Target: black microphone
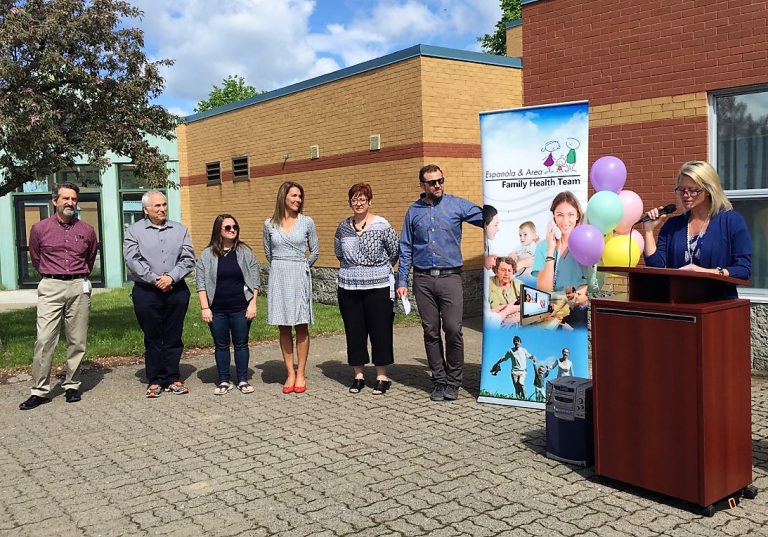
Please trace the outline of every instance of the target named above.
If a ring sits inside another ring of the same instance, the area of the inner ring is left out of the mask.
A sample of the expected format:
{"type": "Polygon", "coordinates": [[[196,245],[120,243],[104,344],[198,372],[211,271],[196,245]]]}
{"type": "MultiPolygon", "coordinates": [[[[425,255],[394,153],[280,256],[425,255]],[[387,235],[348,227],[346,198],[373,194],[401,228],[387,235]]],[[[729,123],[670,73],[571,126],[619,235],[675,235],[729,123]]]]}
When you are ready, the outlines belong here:
{"type": "MultiPolygon", "coordinates": [[[[670,214],[675,212],[677,208],[675,204],[669,204],[659,210],[659,216],[670,214]]],[[[653,219],[647,214],[641,218],[637,223],[643,223],[653,219]]]]}

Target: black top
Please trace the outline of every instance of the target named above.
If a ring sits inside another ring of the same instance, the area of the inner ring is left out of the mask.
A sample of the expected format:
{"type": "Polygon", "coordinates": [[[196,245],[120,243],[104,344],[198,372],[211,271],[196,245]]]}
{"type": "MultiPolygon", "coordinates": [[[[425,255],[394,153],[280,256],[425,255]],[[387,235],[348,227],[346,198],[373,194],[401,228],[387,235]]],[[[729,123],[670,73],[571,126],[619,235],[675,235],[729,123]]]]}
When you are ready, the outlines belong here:
{"type": "Polygon", "coordinates": [[[237,263],[237,258],[234,252],[231,252],[219,258],[217,272],[217,277],[214,301],[211,305],[211,310],[215,313],[233,313],[244,311],[247,307],[247,301],[245,297],[244,288],[245,283],[242,271],[237,263]]]}

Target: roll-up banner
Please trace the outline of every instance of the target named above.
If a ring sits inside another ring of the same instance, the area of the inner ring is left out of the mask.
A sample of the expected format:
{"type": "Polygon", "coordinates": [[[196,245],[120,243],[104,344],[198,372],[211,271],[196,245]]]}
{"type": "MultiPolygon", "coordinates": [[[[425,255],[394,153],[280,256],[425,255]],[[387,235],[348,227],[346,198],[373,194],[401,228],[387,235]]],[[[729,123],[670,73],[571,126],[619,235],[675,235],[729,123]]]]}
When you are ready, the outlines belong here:
{"type": "Polygon", "coordinates": [[[568,251],[568,239],[574,228],[584,220],[588,193],[588,105],[585,101],[480,113],[485,230],[483,353],[479,402],[544,408],[546,382],[562,376],[589,377],[587,325],[589,298],[599,291],[603,277],[593,266],[580,265],[568,251]]]}

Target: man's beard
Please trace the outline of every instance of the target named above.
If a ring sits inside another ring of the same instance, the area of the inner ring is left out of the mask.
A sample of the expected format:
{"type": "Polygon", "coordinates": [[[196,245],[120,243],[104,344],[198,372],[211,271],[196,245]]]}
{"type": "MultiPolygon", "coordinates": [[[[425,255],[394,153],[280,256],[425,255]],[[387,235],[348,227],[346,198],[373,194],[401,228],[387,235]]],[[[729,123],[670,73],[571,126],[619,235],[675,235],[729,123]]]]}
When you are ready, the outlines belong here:
{"type": "Polygon", "coordinates": [[[58,213],[63,216],[70,217],[74,216],[77,212],[75,210],[67,207],[63,207],[61,208],[57,208],[58,213]]]}

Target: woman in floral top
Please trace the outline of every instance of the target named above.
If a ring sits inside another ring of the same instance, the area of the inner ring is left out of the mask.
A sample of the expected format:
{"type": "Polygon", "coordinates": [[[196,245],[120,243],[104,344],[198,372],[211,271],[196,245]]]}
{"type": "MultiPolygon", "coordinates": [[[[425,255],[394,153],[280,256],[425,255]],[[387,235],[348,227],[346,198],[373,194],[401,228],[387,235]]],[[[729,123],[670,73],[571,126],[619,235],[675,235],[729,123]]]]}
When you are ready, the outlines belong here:
{"type": "Polygon", "coordinates": [[[338,301],[345,327],[348,362],[354,369],[355,377],[349,389],[350,393],[357,394],[365,387],[364,365],[369,363],[368,342],[370,337],[372,361],[376,369],[376,381],[372,394],[382,395],[392,386],[385,369],[393,362],[394,280],[392,268],[399,255],[398,236],[386,219],[369,211],[374,194],[369,184],[359,183],[349,188],[348,197],[353,214],[340,223],[334,236],[334,252],[340,263],[338,278],[338,301]]]}

